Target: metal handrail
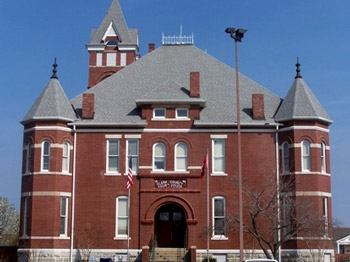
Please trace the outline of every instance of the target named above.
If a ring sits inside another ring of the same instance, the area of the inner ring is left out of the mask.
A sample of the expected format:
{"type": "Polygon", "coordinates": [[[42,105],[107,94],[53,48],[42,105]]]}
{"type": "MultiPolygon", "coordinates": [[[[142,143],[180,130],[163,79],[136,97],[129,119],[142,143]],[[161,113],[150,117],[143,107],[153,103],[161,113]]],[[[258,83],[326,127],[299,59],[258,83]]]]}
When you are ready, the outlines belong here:
{"type": "Polygon", "coordinates": [[[154,239],[152,246],[151,257],[150,262],[154,262],[155,254],[155,250],[157,243],[157,236],[155,236],[154,239]]]}

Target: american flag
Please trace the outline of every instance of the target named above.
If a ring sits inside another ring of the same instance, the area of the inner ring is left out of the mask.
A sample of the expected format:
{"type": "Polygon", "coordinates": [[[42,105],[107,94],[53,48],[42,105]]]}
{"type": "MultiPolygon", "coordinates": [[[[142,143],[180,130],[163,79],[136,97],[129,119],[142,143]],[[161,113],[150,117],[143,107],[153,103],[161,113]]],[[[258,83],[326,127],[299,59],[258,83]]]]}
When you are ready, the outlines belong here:
{"type": "Polygon", "coordinates": [[[130,189],[133,184],[133,178],[132,163],[132,158],[130,155],[129,160],[128,176],[127,179],[127,189],[130,189]]]}

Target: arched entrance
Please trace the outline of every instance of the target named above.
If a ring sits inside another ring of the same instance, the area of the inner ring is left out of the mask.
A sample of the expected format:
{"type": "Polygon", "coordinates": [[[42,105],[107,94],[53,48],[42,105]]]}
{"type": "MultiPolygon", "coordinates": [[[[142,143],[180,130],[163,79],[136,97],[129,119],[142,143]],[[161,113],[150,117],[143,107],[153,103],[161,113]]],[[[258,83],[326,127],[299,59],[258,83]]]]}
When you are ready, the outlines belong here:
{"type": "Polygon", "coordinates": [[[157,241],[157,247],[175,247],[179,248],[182,247],[186,247],[187,231],[186,219],[186,215],[182,208],[175,204],[165,204],[158,209],[155,215],[155,234],[157,241]]]}

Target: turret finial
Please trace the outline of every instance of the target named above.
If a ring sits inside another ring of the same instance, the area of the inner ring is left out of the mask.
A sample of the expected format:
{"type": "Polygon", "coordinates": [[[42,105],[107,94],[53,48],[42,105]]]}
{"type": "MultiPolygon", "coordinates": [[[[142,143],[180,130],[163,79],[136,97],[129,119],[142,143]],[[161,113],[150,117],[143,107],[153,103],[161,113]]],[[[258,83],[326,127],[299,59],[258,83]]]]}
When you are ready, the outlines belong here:
{"type": "Polygon", "coordinates": [[[302,77],[300,74],[300,68],[299,57],[297,57],[296,70],[296,74],[295,79],[299,78],[303,78],[302,77]]]}
{"type": "Polygon", "coordinates": [[[57,68],[58,66],[56,62],[56,58],[55,58],[53,66],[53,73],[51,77],[51,79],[58,79],[57,74],[56,76],[57,70],[57,68]]]}

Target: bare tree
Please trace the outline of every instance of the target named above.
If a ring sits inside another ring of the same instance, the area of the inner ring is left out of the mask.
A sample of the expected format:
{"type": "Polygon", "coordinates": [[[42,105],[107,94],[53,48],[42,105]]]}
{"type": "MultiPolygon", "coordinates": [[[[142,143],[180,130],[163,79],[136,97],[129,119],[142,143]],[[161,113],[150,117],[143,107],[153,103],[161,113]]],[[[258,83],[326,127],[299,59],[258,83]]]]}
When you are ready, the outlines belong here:
{"type": "MultiPolygon", "coordinates": [[[[294,179],[283,179],[277,188],[274,176],[267,176],[258,182],[255,180],[243,182],[243,187],[244,201],[243,205],[244,219],[244,231],[253,236],[264,253],[267,258],[273,258],[278,259],[280,246],[292,238],[300,234],[314,234],[319,231],[319,226],[322,220],[317,214],[314,203],[305,199],[301,201],[297,199],[293,193],[296,185],[294,179]],[[278,232],[281,235],[278,237],[278,232]]],[[[237,231],[239,220],[238,215],[227,219],[227,227],[229,231],[233,230],[237,231]]]]}
{"type": "Polygon", "coordinates": [[[100,236],[103,235],[102,230],[99,226],[99,228],[94,228],[90,225],[92,224],[86,223],[88,224],[80,225],[77,230],[76,241],[76,245],[79,252],[80,260],[78,261],[89,261],[91,256],[92,250],[97,244],[100,240],[100,236]]]}
{"type": "Polygon", "coordinates": [[[16,244],[18,240],[19,224],[19,213],[15,208],[13,204],[9,203],[8,199],[5,197],[1,197],[0,195],[0,244],[16,244]]]}

